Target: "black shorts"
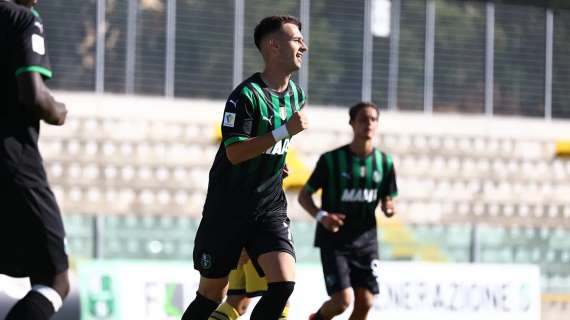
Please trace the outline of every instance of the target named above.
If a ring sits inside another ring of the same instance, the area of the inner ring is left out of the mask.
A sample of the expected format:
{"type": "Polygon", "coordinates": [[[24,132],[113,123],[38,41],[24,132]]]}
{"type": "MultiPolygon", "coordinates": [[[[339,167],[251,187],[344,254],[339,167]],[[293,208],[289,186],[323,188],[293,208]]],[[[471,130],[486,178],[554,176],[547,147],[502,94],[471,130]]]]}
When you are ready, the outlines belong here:
{"type": "Polygon", "coordinates": [[[61,215],[53,193],[48,187],[26,187],[17,185],[10,182],[2,182],[0,186],[0,273],[15,277],[20,277],[53,275],[68,270],[68,258],[64,246],[65,233],[61,215]]]}
{"type": "Polygon", "coordinates": [[[242,248],[245,248],[255,268],[260,275],[265,276],[257,261],[260,255],[270,252],[286,252],[295,257],[292,239],[290,231],[290,221],[285,210],[261,215],[250,221],[246,219],[228,221],[217,215],[206,215],[202,218],[196,235],[193,254],[194,266],[204,278],[219,278],[227,276],[231,270],[236,268],[242,248]]]}
{"type": "Polygon", "coordinates": [[[321,259],[323,271],[327,292],[331,296],[335,293],[350,287],[355,288],[366,288],[374,294],[379,294],[379,287],[377,282],[379,261],[378,258],[378,249],[377,245],[371,245],[362,249],[354,250],[339,250],[328,248],[321,248],[321,259]]]}

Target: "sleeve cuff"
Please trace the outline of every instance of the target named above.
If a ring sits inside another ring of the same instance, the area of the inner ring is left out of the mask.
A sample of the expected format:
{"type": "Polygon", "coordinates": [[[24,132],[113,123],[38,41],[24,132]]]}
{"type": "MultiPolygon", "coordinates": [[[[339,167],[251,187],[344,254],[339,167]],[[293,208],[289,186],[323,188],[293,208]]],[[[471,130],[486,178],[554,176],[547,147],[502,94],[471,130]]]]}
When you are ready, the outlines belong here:
{"type": "Polygon", "coordinates": [[[224,146],[227,147],[230,145],[235,143],[244,141],[248,139],[247,137],[239,136],[234,136],[236,137],[231,137],[224,140],[224,146]]]}
{"type": "Polygon", "coordinates": [[[312,194],[312,193],[316,192],[315,188],[314,188],[308,184],[305,184],[304,189],[308,191],[308,192],[312,194]]]}
{"type": "Polygon", "coordinates": [[[24,73],[30,72],[34,72],[38,73],[47,78],[52,78],[53,73],[52,72],[52,71],[44,67],[40,66],[25,66],[16,70],[15,75],[17,77],[24,73]]]}

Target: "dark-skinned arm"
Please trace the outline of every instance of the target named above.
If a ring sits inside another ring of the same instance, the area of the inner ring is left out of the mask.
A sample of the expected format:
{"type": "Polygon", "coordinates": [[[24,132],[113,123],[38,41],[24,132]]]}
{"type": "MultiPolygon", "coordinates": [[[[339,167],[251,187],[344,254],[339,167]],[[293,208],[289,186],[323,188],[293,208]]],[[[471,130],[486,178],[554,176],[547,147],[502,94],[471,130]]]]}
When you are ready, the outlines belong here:
{"type": "Polygon", "coordinates": [[[19,101],[35,118],[43,120],[47,123],[53,125],[63,125],[65,122],[67,113],[67,109],[63,103],[56,101],[45,85],[41,76],[39,73],[31,72],[25,72],[17,77],[18,97],[19,101]]]}

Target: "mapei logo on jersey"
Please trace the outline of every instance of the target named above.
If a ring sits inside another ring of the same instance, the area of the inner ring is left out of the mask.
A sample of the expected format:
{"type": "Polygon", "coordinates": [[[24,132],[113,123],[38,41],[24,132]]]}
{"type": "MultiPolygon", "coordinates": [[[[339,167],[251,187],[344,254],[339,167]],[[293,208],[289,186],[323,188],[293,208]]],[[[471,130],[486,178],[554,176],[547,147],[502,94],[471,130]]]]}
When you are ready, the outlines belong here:
{"type": "Polygon", "coordinates": [[[32,50],[36,53],[40,55],[45,55],[45,45],[44,38],[41,36],[37,34],[33,34],[31,37],[31,40],[32,50]]]}
{"type": "Polygon", "coordinates": [[[342,195],[341,201],[346,202],[366,202],[371,203],[377,200],[378,190],[376,189],[345,189],[342,195]]]}
{"type": "Polygon", "coordinates": [[[224,115],[223,122],[223,126],[230,127],[232,127],[233,128],[235,124],[236,114],[234,113],[229,112],[225,112],[224,115]]]}
{"type": "Polygon", "coordinates": [[[276,155],[282,155],[286,153],[287,153],[290,142],[290,139],[284,139],[284,140],[277,141],[276,144],[265,151],[265,154],[276,155]]]}

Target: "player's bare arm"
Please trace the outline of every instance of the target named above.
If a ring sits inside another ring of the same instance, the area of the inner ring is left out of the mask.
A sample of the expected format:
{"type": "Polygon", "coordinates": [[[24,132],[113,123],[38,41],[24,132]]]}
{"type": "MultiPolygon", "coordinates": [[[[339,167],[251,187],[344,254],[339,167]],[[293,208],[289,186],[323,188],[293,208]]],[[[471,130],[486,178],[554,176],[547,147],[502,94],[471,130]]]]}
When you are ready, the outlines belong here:
{"type": "Polygon", "coordinates": [[[56,101],[52,95],[44,84],[40,74],[33,72],[28,73],[24,73],[17,77],[18,95],[19,101],[37,118],[43,120],[47,123],[53,125],[63,125],[65,122],[67,114],[66,104],[56,101]]]}
{"type": "Polygon", "coordinates": [[[385,215],[385,216],[389,218],[395,215],[395,208],[393,199],[390,197],[386,197],[381,200],[381,208],[385,215]]]}
{"type": "Polygon", "coordinates": [[[295,135],[308,128],[308,123],[307,118],[303,110],[296,112],[286,124],[286,130],[281,129],[283,126],[261,136],[251,138],[242,142],[235,143],[226,148],[226,153],[229,161],[234,165],[236,165],[259,156],[278,141],[295,135]]]}
{"type": "Polygon", "coordinates": [[[345,215],[340,213],[326,212],[317,207],[313,199],[311,193],[306,189],[308,188],[303,188],[299,194],[298,200],[301,206],[326,229],[331,232],[336,232],[342,227],[344,223],[345,215]]]}

